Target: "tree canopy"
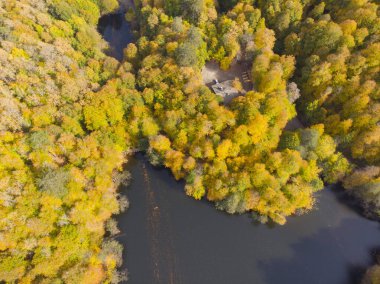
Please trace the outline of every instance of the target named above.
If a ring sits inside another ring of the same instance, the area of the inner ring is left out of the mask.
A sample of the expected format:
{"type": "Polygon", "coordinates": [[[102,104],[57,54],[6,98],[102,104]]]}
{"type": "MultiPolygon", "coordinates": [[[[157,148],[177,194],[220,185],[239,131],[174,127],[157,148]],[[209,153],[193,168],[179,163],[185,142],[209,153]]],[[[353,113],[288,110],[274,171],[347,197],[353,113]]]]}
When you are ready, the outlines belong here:
{"type": "MultiPolygon", "coordinates": [[[[287,217],[312,210],[315,200],[314,193],[322,189],[325,183],[341,182],[348,192],[360,200],[369,216],[380,216],[379,188],[380,170],[380,129],[379,78],[380,56],[378,2],[369,0],[323,1],[309,0],[229,1],[195,0],[134,0],[134,10],[128,10],[126,18],[134,20],[135,41],[127,45],[121,62],[106,55],[107,45],[96,28],[100,16],[118,10],[118,0],[13,0],[0,2],[0,217],[0,281],[11,283],[117,283],[126,277],[119,270],[122,247],[112,237],[119,231],[112,216],[124,210],[128,203],[116,189],[130,177],[122,168],[132,150],[144,151],[153,165],[169,168],[175,178],[185,180],[184,192],[195,199],[206,199],[214,203],[217,209],[233,214],[249,212],[256,221],[284,224],[287,217]],[[201,72],[207,61],[215,61],[223,71],[239,63],[245,66],[251,82],[247,88],[237,77],[233,83],[241,94],[227,104],[204,84],[201,72]],[[292,130],[288,123],[297,116],[306,126],[292,130]]],[[[376,266],[366,278],[376,277],[376,266]]]]}

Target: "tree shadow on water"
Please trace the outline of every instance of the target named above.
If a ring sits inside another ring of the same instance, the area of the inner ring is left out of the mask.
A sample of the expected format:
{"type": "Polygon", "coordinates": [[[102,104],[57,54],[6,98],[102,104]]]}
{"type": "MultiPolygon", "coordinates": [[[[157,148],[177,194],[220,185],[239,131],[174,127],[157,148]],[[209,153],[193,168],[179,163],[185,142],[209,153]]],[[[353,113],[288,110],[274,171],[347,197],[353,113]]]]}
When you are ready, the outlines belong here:
{"type": "Polygon", "coordinates": [[[335,197],[338,202],[342,204],[352,211],[356,213],[359,216],[366,218],[366,217],[363,213],[364,211],[360,205],[357,199],[352,196],[350,196],[346,190],[345,190],[341,184],[336,184],[338,185],[332,185],[327,187],[327,189],[332,191],[333,192],[335,197]]]}
{"type": "Polygon", "coordinates": [[[285,258],[272,259],[268,261],[260,261],[258,265],[264,276],[265,283],[272,284],[296,284],[300,283],[317,284],[354,284],[359,283],[367,268],[374,263],[374,248],[379,246],[380,232],[378,226],[369,226],[366,224],[367,220],[348,218],[343,220],[338,227],[331,228],[323,228],[316,233],[305,238],[301,238],[295,244],[290,244],[290,248],[293,254],[290,258],[284,259],[285,258]]]}

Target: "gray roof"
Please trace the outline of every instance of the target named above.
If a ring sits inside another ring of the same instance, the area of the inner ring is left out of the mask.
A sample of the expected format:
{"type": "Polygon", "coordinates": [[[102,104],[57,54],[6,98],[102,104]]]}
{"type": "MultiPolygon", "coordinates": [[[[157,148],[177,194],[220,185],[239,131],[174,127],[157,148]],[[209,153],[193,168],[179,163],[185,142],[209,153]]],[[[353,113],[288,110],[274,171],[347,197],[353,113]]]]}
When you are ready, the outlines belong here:
{"type": "Polygon", "coordinates": [[[223,82],[217,83],[211,86],[212,89],[215,93],[216,94],[224,98],[224,103],[228,103],[234,98],[240,95],[239,91],[233,87],[233,82],[232,80],[228,80],[223,82]]]}

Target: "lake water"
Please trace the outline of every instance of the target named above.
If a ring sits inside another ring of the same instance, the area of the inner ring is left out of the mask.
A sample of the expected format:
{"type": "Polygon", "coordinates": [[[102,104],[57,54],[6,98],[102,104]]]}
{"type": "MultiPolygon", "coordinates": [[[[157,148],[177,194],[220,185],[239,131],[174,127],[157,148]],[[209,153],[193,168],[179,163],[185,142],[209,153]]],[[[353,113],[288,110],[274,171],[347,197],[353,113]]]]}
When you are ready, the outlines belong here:
{"type": "MultiPolygon", "coordinates": [[[[130,187],[120,189],[129,197],[130,208],[127,212],[118,216],[119,226],[122,232],[117,239],[125,246],[123,267],[129,269],[129,284],[177,284],[247,284],[351,284],[358,283],[366,268],[373,263],[373,254],[380,245],[380,232],[379,223],[362,218],[340,188],[328,187],[317,195],[317,205],[313,211],[303,216],[289,218],[286,226],[255,224],[248,215],[234,216],[216,210],[213,205],[205,201],[196,201],[184,195],[184,182],[176,182],[168,170],[155,168],[150,165],[140,153],[128,163],[126,169],[131,172],[133,179],[130,187]]],[[[103,35],[113,48],[110,54],[120,60],[122,56],[122,49],[132,38],[127,24],[122,16],[114,15],[101,20],[103,35]],[[123,22],[115,24],[115,16],[123,22]]]]}
{"type": "Polygon", "coordinates": [[[132,158],[127,167],[134,179],[128,189],[121,189],[128,195],[130,202],[130,209],[124,214],[118,217],[120,229],[123,233],[118,239],[125,247],[124,267],[128,268],[130,275],[129,284],[170,283],[202,284],[217,283],[221,284],[240,283],[296,284],[300,283],[341,284],[358,283],[365,270],[372,262],[372,253],[380,244],[380,231],[378,223],[361,217],[349,204],[342,191],[328,187],[317,195],[317,208],[308,214],[289,218],[287,224],[270,226],[253,223],[248,215],[232,216],[217,210],[210,203],[203,201],[196,201],[186,196],[183,191],[184,182],[176,182],[168,170],[154,168],[144,158],[142,154],[138,154],[136,158],[132,158]]]}
{"type": "Polygon", "coordinates": [[[107,55],[111,56],[121,61],[123,58],[123,50],[127,45],[128,43],[132,42],[133,38],[129,23],[126,20],[124,14],[120,13],[106,15],[100,18],[98,25],[98,31],[102,34],[104,38],[109,44],[109,50],[107,51],[107,55]]]}

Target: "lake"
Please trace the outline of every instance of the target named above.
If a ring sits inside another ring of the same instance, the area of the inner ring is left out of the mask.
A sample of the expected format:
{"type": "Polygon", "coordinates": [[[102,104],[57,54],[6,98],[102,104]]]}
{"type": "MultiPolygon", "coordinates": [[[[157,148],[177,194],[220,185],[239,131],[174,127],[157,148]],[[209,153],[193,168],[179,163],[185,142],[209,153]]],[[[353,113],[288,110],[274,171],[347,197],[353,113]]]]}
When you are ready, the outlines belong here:
{"type": "MultiPolygon", "coordinates": [[[[131,172],[133,179],[130,186],[120,190],[129,197],[130,209],[117,217],[122,232],[117,238],[125,246],[123,267],[129,269],[129,284],[177,283],[182,284],[244,284],[248,283],[263,284],[318,284],[349,284],[358,283],[366,268],[373,263],[373,254],[380,245],[380,232],[379,223],[362,218],[353,203],[338,186],[329,186],[316,195],[317,203],[314,210],[305,215],[289,218],[286,226],[254,224],[249,215],[233,216],[217,210],[208,201],[196,201],[184,194],[184,183],[175,181],[169,170],[152,167],[142,154],[138,154],[130,160],[125,169],[131,172]]],[[[109,54],[121,61],[122,49],[132,40],[131,31],[122,14],[107,15],[101,19],[99,29],[111,47],[109,54]]]]}
{"type": "Polygon", "coordinates": [[[372,262],[371,254],[380,244],[380,231],[378,223],[364,218],[356,212],[342,190],[328,187],[318,194],[316,208],[308,214],[289,218],[285,226],[273,225],[265,225],[254,223],[248,215],[235,216],[216,210],[211,203],[204,201],[196,201],[184,194],[184,182],[176,182],[168,170],[155,168],[147,162],[141,153],[131,159],[127,167],[133,178],[131,186],[122,189],[130,199],[130,210],[117,217],[122,234],[118,239],[125,247],[124,267],[129,268],[129,283],[189,283],[217,283],[221,284],[266,283],[270,284],[297,283],[343,284],[358,283],[365,270],[372,262]]]}
{"type": "Polygon", "coordinates": [[[123,13],[116,13],[103,16],[99,20],[98,27],[98,31],[102,34],[104,39],[109,43],[109,49],[106,53],[120,61],[123,59],[123,49],[133,40],[133,36],[131,31],[130,24],[127,22],[123,13]]]}

